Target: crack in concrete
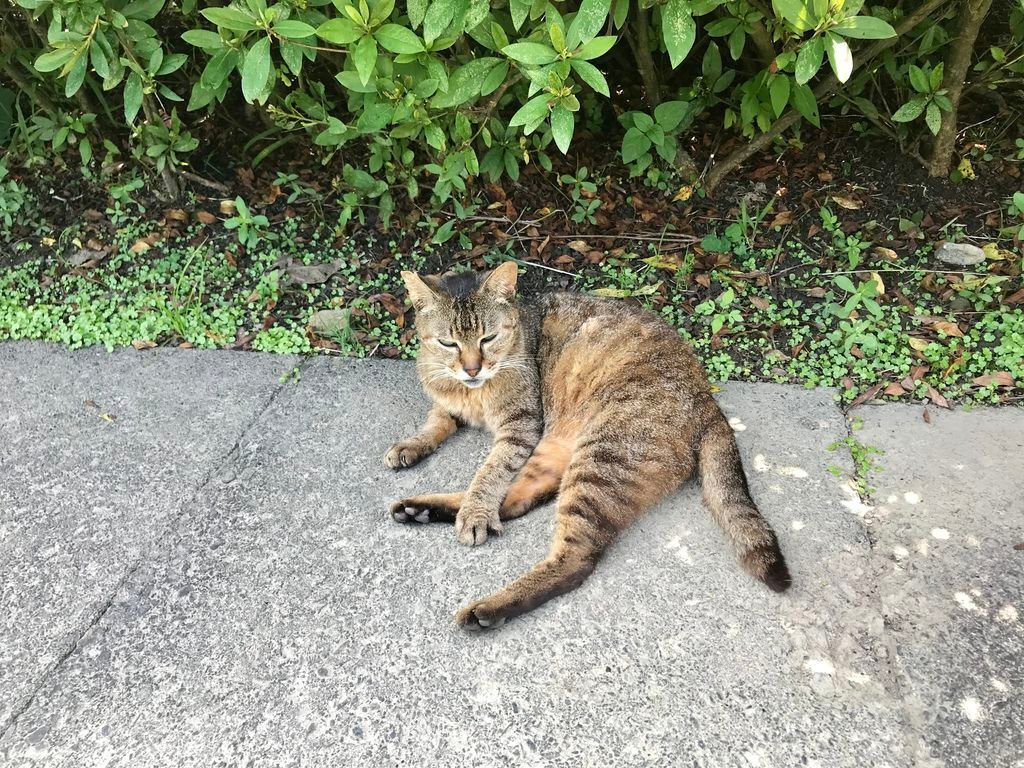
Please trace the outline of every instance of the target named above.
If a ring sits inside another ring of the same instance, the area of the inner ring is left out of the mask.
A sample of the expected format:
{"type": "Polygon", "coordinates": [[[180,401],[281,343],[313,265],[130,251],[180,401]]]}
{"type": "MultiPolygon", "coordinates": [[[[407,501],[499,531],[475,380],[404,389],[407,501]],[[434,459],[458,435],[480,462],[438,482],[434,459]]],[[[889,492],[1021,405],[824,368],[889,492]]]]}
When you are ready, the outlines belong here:
{"type": "MultiPolygon", "coordinates": [[[[888,558],[880,552],[877,526],[881,524],[878,517],[869,512],[860,520],[868,545],[868,584],[870,591],[865,593],[865,597],[875,603],[881,620],[880,644],[885,651],[883,683],[887,694],[897,706],[897,711],[903,723],[904,753],[914,768],[932,768],[936,764],[924,744],[921,709],[914,704],[910,695],[903,684],[898,667],[899,649],[892,622],[885,609],[882,580],[884,570],[888,564],[888,558]]],[[[878,502],[871,494],[871,488],[863,492],[858,484],[853,484],[861,503],[874,510],[878,502]]],[[[857,440],[852,421],[847,412],[842,412],[848,439],[857,440]]]]}
{"type": "MultiPolygon", "coordinates": [[[[128,567],[109,595],[75,635],[55,662],[48,666],[39,678],[39,682],[21,704],[13,707],[7,722],[0,724],[0,743],[13,730],[21,716],[30,708],[43,688],[78,648],[83,640],[99,623],[113,606],[121,592],[145,563],[161,552],[164,542],[210,484],[229,467],[239,461],[243,442],[257,424],[292,382],[292,371],[288,371],[252,417],[241,428],[235,441],[223,456],[199,482],[192,493],[167,520],[161,533],[145,552],[128,567]]],[[[301,381],[301,375],[313,358],[307,355],[296,367],[301,381]]]]}

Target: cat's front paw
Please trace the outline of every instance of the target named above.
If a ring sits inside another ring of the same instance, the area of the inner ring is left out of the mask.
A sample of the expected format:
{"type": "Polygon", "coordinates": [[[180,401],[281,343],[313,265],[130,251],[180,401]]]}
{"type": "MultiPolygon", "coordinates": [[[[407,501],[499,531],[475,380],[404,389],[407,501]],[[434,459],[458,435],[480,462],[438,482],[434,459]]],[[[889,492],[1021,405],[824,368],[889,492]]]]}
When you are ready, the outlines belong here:
{"type": "Polygon", "coordinates": [[[391,446],[384,457],[384,464],[393,469],[407,468],[416,464],[432,452],[430,448],[417,440],[411,439],[398,442],[391,446]]]}
{"type": "Polygon", "coordinates": [[[459,610],[456,615],[456,622],[465,629],[473,631],[496,628],[504,624],[507,617],[504,612],[496,602],[489,599],[477,601],[459,610]]]}
{"type": "Polygon", "coordinates": [[[455,525],[458,543],[468,546],[474,546],[482,544],[487,541],[488,533],[502,534],[502,525],[497,510],[490,510],[480,507],[467,506],[460,509],[456,518],[455,525]]]}
{"type": "Polygon", "coordinates": [[[390,511],[394,520],[400,523],[426,523],[431,522],[431,508],[415,504],[412,500],[402,500],[393,504],[390,511]]]}

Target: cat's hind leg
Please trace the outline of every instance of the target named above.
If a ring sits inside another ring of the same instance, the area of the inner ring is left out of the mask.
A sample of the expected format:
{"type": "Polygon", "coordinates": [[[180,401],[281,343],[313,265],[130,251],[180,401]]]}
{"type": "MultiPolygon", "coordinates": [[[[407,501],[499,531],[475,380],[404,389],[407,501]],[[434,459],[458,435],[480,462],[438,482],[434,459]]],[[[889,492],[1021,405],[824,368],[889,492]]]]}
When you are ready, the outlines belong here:
{"type": "Polygon", "coordinates": [[[615,438],[605,439],[598,435],[581,441],[582,448],[574,454],[562,480],[558,500],[555,537],[547,557],[503,589],[489,597],[471,604],[457,613],[456,622],[470,630],[499,626],[507,619],[523,614],[556,597],[578,588],[593,571],[602,554],[624,529],[692,470],[692,466],[671,466],[617,446],[615,438]]]}

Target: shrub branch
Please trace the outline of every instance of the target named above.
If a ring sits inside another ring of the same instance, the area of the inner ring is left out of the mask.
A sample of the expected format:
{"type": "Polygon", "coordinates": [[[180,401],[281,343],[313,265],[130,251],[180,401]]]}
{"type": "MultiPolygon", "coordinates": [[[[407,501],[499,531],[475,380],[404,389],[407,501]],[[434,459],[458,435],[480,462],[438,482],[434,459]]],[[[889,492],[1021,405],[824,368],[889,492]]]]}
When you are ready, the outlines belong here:
{"type": "Polygon", "coordinates": [[[932,177],[946,177],[950,171],[958,124],[958,110],[974,48],[981,26],[992,4],[992,0],[965,0],[957,19],[956,27],[960,30],[959,36],[952,42],[945,68],[943,86],[952,105],[951,111],[943,113],[940,127],[934,142],[930,159],[929,172],[932,177]]]}
{"type": "MultiPolygon", "coordinates": [[[[705,190],[710,194],[726,176],[730,174],[752,156],[770,146],[773,141],[801,119],[799,112],[791,108],[765,132],[760,134],[713,165],[703,184],[705,190]]],[[[861,64],[867,64],[883,52],[897,43],[901,37],[909,32],[938,9],[946,5],[952,0],[929,0],[895,27],[896,37],[880,40],[863,52],[860,57],[861,64]]],[[[820,100],[837,90],[839,82],[834,73],[820,82],[813,91],[816,100],[820,100]]]]}

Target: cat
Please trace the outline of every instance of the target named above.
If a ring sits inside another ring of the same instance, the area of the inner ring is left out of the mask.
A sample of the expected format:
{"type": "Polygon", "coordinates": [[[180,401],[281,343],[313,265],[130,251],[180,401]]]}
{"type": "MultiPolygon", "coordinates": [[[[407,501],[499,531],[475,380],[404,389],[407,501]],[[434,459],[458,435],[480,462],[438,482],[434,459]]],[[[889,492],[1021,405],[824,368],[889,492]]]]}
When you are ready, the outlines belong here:
{"type": "Polygon", "coordinates": [[[705,375],[689,345],[656,314],[615,300],[574,293],[553,293],[529,302],[516,297],[517,265],[508,261],[492,271],[426,276],[401,272],[414,308],[421,345],[417,360],[418,375],[432,404],[421,432],[392,446],[383,459],[391,469],[409,468],[432,453],[463,424],[486,427],[495,435],[492,449],[465,492],[416,496],[396,502],[390,513],[402,523],[451,522],[462,545],[481,545],[506,522],[557,496],[555,539],[548,557],[500,591],[459,610],[456,622],[469,629],[495,627],[581,585],[619,533],[698,470],[706,503],[735,548],[742,567],[777,593],[786,590],[792,581],[774,532],[751,498],[732,430],[713,398],[705,375]]]}

